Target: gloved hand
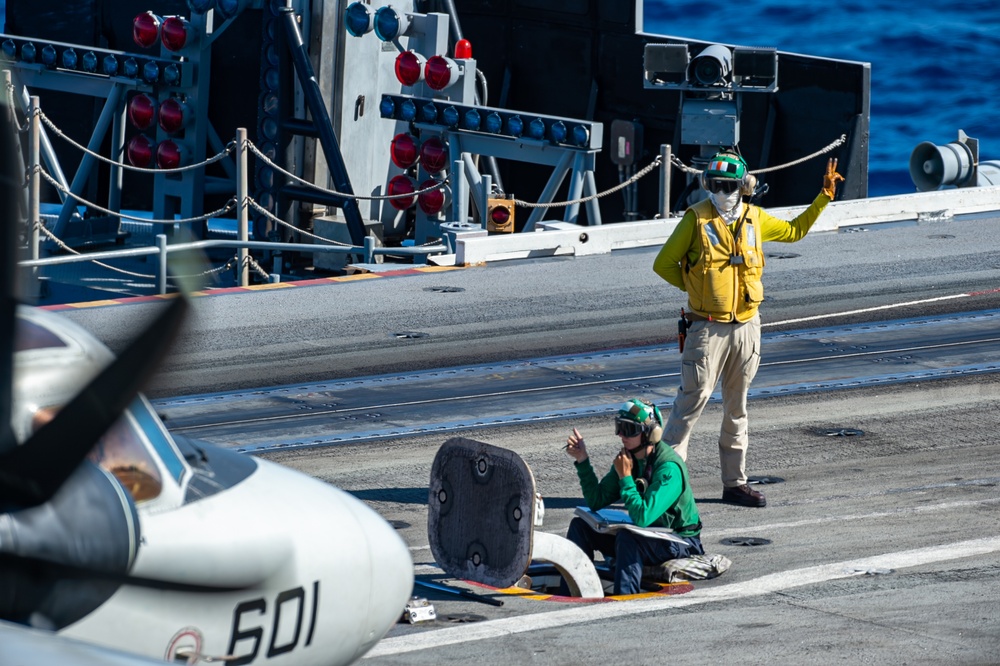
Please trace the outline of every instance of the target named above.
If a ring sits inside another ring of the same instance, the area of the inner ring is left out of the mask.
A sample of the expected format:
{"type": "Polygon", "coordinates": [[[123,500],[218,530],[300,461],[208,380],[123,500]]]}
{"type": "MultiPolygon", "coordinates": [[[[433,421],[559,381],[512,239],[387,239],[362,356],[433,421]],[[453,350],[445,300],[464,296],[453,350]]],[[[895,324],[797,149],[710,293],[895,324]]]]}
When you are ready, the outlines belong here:
{"type": "Polygon", "coordinates": [[[836,190],[836,182],[844,182],[844,177],[836,171],[838,161],[835,157],[828,160],[827,168],[823,178],[823,186],[821,191],[825,194],[832,200],[835,198],[836,190]]]}

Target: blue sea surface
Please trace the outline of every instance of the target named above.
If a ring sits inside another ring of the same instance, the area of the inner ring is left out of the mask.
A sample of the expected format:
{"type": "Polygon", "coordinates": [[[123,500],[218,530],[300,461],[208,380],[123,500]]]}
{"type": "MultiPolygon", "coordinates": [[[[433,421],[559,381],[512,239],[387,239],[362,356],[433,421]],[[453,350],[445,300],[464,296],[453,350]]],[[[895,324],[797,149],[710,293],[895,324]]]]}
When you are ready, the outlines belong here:
{"type": "Polygon", "coordinates": [[[961,3],[885,0],[813,2],[798,0],[758,0],[740,3],[717,0],[643,0],[645,32],[743,46],[774,47],[782,51],[871,63],[871,103],[869,163],[869,195],[880,196],[915,191],[908,169],[909,155],[920,142],[929,141],[940,145],[956,140],[960,129],[980,141],[980,161],[1000,160],[1000,3],[996,0],[967,0],[961,3]]]}
{"type": "MultiPolygon", "coordinates": [[[[824,3],[806,3],[799,0],[760,0],[738,3],[715,0],[643,0],[645,32],[744,46],[775,47],[782,51],[871,63],[871,104],[869,166],[869,195],[876,196],[911,192],[915,189],[908,173],[909,155],[919,142],[930,141],[940,145],[956,140],[959,129],[980,140],[980,161],[1000,160],[1000,0],[970,0],[957,4],[919,0],[907,3],[890,0],[847,0],[824,3]]],[[[0,0],[0,32],[4,24],[5,0],[0,0]]]]}

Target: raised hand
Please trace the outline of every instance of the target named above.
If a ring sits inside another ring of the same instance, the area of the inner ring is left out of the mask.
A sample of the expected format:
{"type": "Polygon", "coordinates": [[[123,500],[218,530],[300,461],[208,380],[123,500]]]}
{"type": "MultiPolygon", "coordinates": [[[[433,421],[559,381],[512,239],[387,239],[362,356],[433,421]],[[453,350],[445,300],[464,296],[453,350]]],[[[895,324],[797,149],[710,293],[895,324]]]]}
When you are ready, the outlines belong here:
{"type": "Polygon", "coordinates": [[[845,180],[843,176],[837,172],[837,166],[838,162],[837,158],[829,158],[827,168],[823,178],[823,183],[822,192],[828,196],[832,201],[835,197],[836,191],[836,184],[845,180]]]}

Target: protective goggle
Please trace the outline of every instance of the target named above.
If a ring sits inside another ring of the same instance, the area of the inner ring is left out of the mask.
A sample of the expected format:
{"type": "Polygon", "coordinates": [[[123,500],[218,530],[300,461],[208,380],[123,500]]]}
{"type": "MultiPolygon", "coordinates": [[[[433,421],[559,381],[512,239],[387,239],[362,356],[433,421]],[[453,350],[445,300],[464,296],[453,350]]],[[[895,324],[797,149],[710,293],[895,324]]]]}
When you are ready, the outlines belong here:
{"type": "Polygon", "coordinates": [[[615,419],[615,434],[618,436],[633,437],[642,433],[643,429],[643,425],[634,421],[622,419],[615,419]]]}
{"type": "Polygon", "coordinates": [[[729,194],[735,192],[740,187],[741,183],[739,180],[731,179],[708,179],[706,184],[708,189],[711,193],[718,193],[729,194]]]}

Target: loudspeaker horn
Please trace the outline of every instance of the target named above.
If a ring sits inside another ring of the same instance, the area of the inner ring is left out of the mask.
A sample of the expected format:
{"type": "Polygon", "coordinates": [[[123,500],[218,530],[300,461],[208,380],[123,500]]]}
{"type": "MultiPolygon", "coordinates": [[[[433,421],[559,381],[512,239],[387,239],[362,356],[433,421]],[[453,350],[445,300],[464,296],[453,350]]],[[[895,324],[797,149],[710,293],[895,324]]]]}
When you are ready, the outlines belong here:
{"type": "Polygon", "coordinates": [[[909,164],[910,176],[918,191],[932,191],[947,185],[954,185],[959,187],[976,185],[976,168],[978,160],[978,141],[970,138],[960,129],[958,141],[949,143],[943,146],[938,146],[931,142],[922,142],[912,151],[909,164]]]}

